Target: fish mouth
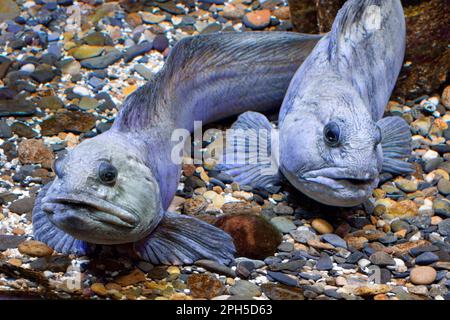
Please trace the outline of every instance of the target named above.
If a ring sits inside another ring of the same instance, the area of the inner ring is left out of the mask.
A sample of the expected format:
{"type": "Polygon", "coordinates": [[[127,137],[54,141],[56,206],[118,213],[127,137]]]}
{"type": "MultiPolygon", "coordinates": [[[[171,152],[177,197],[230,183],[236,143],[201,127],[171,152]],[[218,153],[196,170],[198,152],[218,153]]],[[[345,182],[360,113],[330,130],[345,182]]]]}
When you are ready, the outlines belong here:
{"type": "Polygon", "coordinates": [[[378,172],[374,171],[368,172],[359,172],[355,170],[350,170],[346,168],[334,167],[329,168],[321,169],[310,171],[300,176],[301,180],[305,181],[319,184],[324,185],[336,190],[354,187],[359,188],[363,188],[373,186],[377,182],[378,178],[378,172]]]}
{"type": "Polygon", "coordinates": [[[44,197],[41,209],[50,215],[54,215],[63,210],[57,210],[66,207],[71,209],[71,214],[78,215],[83,218],[87,218],[118,227],[131,228],[135,228],[139,223],[139,219],[137,215],[122,207],[111,203],[105,200],[96,198],[83,194],[75,195],[70,195],[48,196],[44,197]]]}

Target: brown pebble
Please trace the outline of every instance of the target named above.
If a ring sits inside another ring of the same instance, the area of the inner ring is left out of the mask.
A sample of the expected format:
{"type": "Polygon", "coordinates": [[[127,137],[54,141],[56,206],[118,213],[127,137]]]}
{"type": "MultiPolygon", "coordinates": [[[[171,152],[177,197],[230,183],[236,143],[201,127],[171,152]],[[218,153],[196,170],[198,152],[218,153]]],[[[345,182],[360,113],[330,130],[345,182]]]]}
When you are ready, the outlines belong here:
{"type": "Polygon", "coordinates": [[[312,221],[312,224],[311,224],[314,229],[321,234],[324,234],[333,233],[334,229],[332,225],[325,220],[323,219],[317,218],[312,221]]]}
{"type": "Polygon", "coordinates": [[[104,285],[105,284],[99,283],[95,283],[90,286],[91,290],[96,294],[100,296],[107,296],[108,294],[108,292],[104,285]]]}
{"type": "Polygon", "coordinates": [[[53,249],[49,247],[45,244],[41,242],[33,240],[28,240],[30,241],[25,241],[20,244],[19,243],[18,249],[20,253],[30,255],[28,256],[37,257],[42,257],[49,256],[53,253],[53,249]]]}
{"type": "Polygon", "coordinates": [[[115,282],[123,287],[136,284],[145,281],[146,279],[145,275],[142,271],[138,269],[134,269],[132,272],[126,275],[120,276],[114,280],[115,282]]]}
{"type": "Polygon", "coordinates": [[[413,284],[420,285],[428,285],[434,282],[436,278],[437,274],[435,269],[431,267],[427,266],[419,266],[421,267],[416,267],[411,270],[410,275],[410,280],[413,284]]]}

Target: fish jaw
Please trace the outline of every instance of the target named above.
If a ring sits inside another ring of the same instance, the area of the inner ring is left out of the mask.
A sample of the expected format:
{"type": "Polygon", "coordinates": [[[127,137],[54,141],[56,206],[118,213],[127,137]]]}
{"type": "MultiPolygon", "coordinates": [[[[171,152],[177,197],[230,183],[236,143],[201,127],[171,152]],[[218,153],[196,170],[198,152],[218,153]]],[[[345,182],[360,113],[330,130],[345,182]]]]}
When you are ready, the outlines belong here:
{"type": "Polygon", "coordinates": [[[379,183],[379,177],[377,171],[362,173],[358,173],[353,170],[342,168],[328,167],[330,168],[309,171],[300,175],[296,175],[285,171],[283,172],[287,179],[298,189],[309,197],[317,201],[330,206],[349,207],[357,206],[362,203],[371,196],[373,191],[379,183]]]}
{"type": "Polygon", "coordinates": [[[105,200],[99,199],[86,194],[75,194],[77,193],[65,194],[61,193],[56,195],[52,194],[46,196],[42,199],[41,210],[43,210],[52,224],[59,229],[69,234],[77,239],[91,243],[110,245],[134,242],[146,236],[153,230],[142,224],[139,215],[127,208],[120,207],[105,200]]]}

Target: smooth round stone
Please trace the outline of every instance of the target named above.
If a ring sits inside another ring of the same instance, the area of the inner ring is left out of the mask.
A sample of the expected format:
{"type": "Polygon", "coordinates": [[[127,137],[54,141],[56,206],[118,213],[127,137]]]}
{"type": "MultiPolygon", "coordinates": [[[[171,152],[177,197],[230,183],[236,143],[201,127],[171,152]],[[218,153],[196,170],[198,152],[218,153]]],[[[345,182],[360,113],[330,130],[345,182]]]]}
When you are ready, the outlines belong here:
{"type": "Polygon", "coordinates": [[[261,295],[261,291],[259,287],[255,284],[251,282],[244,280],[239,280],[229,290],[232,295],[247,297],[257,297],[261,295]]]}
{"type": "Polygon", "coordinates": [[[53,249],[49,247],[45,244],[41,242],[33,240],[29,240],[29,241],[22,242],[18,247],[19,252],[23,254],[26,254],[33,257],[44,257],[49,256],[53,253],[53,249]]]}
{"type": "Polygon", "coordinates": [[[416,181],[405,179],[404,180],[403,178],[396,181],[395,184],[397,187],[398,188],[403,191],[409,193],[417,191],[418,187],[418,185],[417,181],[416,181]]]}
{"type": "Polygon", "coordinates": [[[438,230],[441,235],[445,236],[449,236],[450,234],[450,219],[446,219],[444,220],[438,224],[438,230]]]}
{"type": "Polygon", "coordinates": [[[81,86],[75,86],[73,89],[73,93],[81,96],[85,97],[90,95],[90,91],[86,88],[81,86]]]}
{"type": "Polygon", "coordinates": [[[337,235],[333,234],[325,234],[322,236],[322,240],[331,244],[336,247],[347,248],[347,246],[346,242],[342,238],[337,235]]]}
{"type": "Polygon", "coordinates": [[[334,229],[332,225],[325,220],[323,219],[317,218],[312,221],[312,226],[318,233],[323,234],[333,233],[334,229]]]}
{"type": "Polygon", "coordinates": [[[410,271],[410,280],[413,284],[420,285],[428,285],[434,282],[436,278],[437,274],[435,269],[431,267],[427,266],[423,266],[419,267],[416,267],[410,271]]]}
{"type": "Polygon", "coordinates": [[[392,222],[390,226],[393,233],[397,232],[401,230],[409,230],[410,226],[408,223],[403,220],[396,220],[392,222]]]}
{"type": "Polygon", "coordinates": [[[450,216],[450,202],[449,200],[444,198],[445,199],[435,199],[433,202],[433,208],[436,214],[438,214],[446,216],[450,216]]]}
{"type": "Polygon", "coordinates": [[[380,266],[391,266],[395,265],[395,260],[388,254],[384,252],[380,251],[378,252],[376,252],[370,256],[370,261],[374,264],[380,266]]]}
{"type": "Polygon", "coordinates": [[[443,178],[442,177],[439,181],[437,186],[440,193],[446,196],[450,194],[450,181],[443,178]]]}
{"type": "Polygon", "coordinates": [[[281,251],[286,252],[290,252],[294,250],[294,244],[293,244],[289,242],[285,242],[281,243],[278,247],[278,250],[281,251]]]}
{"type": "Polygon", "coordinates": [[[281,232],[284,233],[288,233],[291,231],[296,229],[296,226],[291,220],[284,217],[275,217],[271,219],[271,223],[281,232]]]}
{"type": "Polygon", "coordinates": [[[35,71],[35,66],[33,64],[29,63],[30,64],[26,64],[21,67],[20,70],[24,72],[31,73],[35,71]]]}
{"type": "Polygon", "coordinates": [[[263,29],[268,26],[269,26],[271,19],[271,14],[270,10],[266,9],[262,10],[257,10],[246,14],[243,19],[243,23],[248,27],[252,29],[257,30],[263,29]]]}
{"type": "Polygon", "coordinates": [[[316,264],[316,269],[321,271],[325,271],[330,270],[333,268],[333,264],[331,259],[327,254],[323,253],[322,253],[319,259],[316,264]]]}
{"type": "Polygon", "coordinates": [[[416,257],[415,262],[416,264],[421,265],[428,265],[433,263],[439,261],[439,257],[435,254],[431,252],[425,252],[416,257]]]}

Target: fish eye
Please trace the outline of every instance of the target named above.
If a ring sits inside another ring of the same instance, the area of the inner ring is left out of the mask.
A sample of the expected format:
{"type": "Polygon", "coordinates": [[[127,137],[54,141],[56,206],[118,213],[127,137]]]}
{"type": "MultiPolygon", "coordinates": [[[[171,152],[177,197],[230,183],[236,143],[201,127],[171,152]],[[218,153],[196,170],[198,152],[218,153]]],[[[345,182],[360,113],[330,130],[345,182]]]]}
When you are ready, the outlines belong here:
{"type": "Polygon", "coordinates": [[[117,169],[111,163],[104,161],[106,162],[101,162],[98,169],[98,176],[100,180],[103,184],[110,185],[114,184],[116,180],[118,173],[117,169]]]}
{"type": "Polygon", "coordinates": [[[324,139],[326,143],[330,146],[335,147],[339,144],[340,140],[341,133],[339,125],[335,122],[329,122],[324,128],[323,135],[324,133],[324,139]]]}

